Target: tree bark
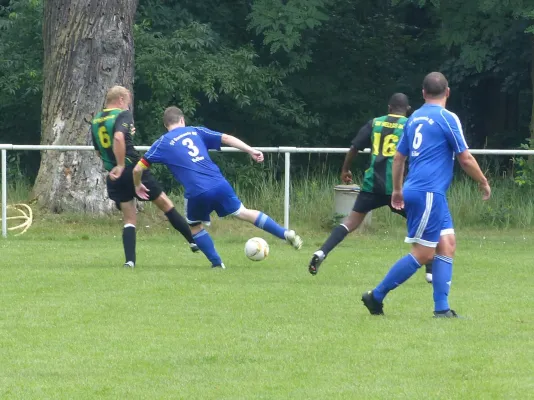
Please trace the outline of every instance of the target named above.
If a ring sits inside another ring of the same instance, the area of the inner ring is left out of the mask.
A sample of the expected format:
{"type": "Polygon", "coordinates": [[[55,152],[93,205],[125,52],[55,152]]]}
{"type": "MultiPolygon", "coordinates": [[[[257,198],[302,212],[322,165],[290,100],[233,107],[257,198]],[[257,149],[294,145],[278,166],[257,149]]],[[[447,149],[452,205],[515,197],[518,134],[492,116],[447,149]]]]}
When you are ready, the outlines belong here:
{"type": "MultiPolygon", "coordinates": [[[[44,0],[43,40],[44,44],[44,77],[41,145],[83,145],[92,144],[89,128],[91,119],[103,106],[107,90],[114,85],[123,85],[131,90],[134,76],[134,58],[133,25],[138,0],[44,0]]],[[[73,211],[79,212],[104,213],[112,210],[112,204],[107,197],[104,171],[100,160],[94,151],[76,152],[43,151],[41,155],[41,165],[34,187],[34,194],[40,204],[54,212],[73,211]]]]}

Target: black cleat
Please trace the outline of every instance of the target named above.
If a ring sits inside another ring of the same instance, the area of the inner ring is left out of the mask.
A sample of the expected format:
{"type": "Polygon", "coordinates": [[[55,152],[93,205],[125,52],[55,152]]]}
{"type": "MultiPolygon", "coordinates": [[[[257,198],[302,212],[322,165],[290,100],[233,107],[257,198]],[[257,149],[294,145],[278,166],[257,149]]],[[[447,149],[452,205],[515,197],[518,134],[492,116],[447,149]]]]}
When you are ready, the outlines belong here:
{"type": "Polygon", "coordinates": [[[449,310],[441,312],[434,312],[434,318],[462,318],[453,310],[449,309],[449,310]]]}
{"type": "Polygon", "coordinates": [[[308,269],[310,274],[315,275],[317,274],[320,266],[326,257],[324,255],[318,254],[320,252],[316,252],[312,257],[311,261],[310,261],[308,269]]]}
{"type": "Polygon", "coordinates": [[[372,291],[368,291],[362,295],[362,301],[366,307],[372,315],[384,315],[383,308],[383,303],[377,301],[374,297],[372,291]]]}
{"type": "Polygon", "coordinates": [[[197,244],[193,243],[190,243],[190,248],[193,253],[197,253],[200,250],[197,244]]]}

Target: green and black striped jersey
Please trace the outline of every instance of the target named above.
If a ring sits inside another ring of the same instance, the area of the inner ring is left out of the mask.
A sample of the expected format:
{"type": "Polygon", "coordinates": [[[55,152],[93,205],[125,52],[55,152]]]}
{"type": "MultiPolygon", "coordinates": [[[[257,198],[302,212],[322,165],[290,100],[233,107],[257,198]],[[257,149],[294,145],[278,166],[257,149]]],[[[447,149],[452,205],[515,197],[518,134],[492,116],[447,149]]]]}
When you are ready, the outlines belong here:
{"type": "Polygon", "coordinates": [[[407,120],[405,116],[390,114],[384,116],[375,118],[362,127],[352,142],[352,146],[357,150],[361,150],[371,147],[371,155],[370,166],[365,172],[363,184],[361,190],[366,192],[391,195],[393,189],[392,176],[392,170],[393,158],[396,152],[396,146],[402,135],[404,126],[407,120]]]}
{"type": "Polygon", "coordinates": [[[105,109],[96,115],[92,121],[91,128],[94,148],[99,152],[106,170],[109,171],[117,164],[113,150],[113,140],[115,132],[119,131],[124,134],[126,149],[125,165],[131,165],[136,164],[140,157],[138,152],[134,148],[132,135],[133,123],[133,114],[129,111],[116,108],[111,109],[105,109]]]}

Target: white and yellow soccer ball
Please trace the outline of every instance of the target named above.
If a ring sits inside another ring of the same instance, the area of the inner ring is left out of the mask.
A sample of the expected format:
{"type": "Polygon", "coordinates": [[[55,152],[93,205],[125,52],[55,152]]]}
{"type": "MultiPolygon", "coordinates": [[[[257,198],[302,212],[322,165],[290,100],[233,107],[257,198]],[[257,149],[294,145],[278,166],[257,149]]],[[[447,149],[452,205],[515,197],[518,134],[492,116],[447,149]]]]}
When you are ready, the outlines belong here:
{"type": "Polygon", "coordinates": [[[255,237],[248,240],[245,245],[245,254],[250,260],[255,261],[260,261],[265,259],[269,254],[269,246],[267,242],[263,239],[258,237],[255,237]]]}

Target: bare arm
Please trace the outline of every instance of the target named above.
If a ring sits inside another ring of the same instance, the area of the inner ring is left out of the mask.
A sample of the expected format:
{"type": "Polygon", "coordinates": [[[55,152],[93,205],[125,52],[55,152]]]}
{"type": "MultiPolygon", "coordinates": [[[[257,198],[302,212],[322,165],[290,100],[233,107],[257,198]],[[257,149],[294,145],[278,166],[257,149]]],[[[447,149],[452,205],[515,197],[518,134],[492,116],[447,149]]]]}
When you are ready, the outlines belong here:
{"type": "Polygon", "coordinates": [[[226,145],[232,147],[236,148],[245,152],[249,154],[255,161],[259,162],[263,162],[263,153],[259,151],[254,149],[245,143],[241,140],[231,135],[223,134],[221,138],[221,142],[226,145]]]}
{"type": "Polygon", "coordinates": [[[141,185],[142,179],[143,168],[138,164],[137,164],[134,169],[133,172],[133,179],[134,185],[135,187],[139,187],[141,185]]]}
{"type": "Polygon", "coordinates": [[[349,183],[352,181],[352,172],[351,174],[350,168],[354,159],[358,153],[358,150],[353,146],[352,145],[350,149],[347,153],[342,167],[342,171],[341,178],[342,182],[349,183]]]}
{"type": "Polygon", "coordinates": [[[236,148],[250,154],[253,152],[253,149],[248,145],[241,140],[233,136],[227,134],[223,134],[221,140],[222,143],[228,146],[236,148]]]}
{"type": "Polygon", "coordinates": [[[484,175],[479,166],[476,160],[469,151],[470,150],[466,150],[459,154],[458,155],[458,159],[459,163],[462,168],[471,178],[479,183],[479,186],[483,192],[483,199],[488,200],[491,194],[491,190],[487,179],[484,175]]]}
{"type": "Polygon", "coordinates": [[[402,189],[403,180],[404,176],[405,162],[407,157],[400,152],[396,152],[394,157],[392,169],[393,191],[400,192],[402,189]]]}
{"type": "Polygon", "coordinates": [[[397,151],[394,157],[392,169],[392,173],[393,189],[391,200],[391,205],[394,209],[401,210],[404,208],[404,203],[402,191],[403,178],[404,176],[405,162],[407,157],[401,153],[397,151]]]}
{"type": "Polygon", "coordinates": [[[117,164],[110,172],[109,176],[111,180],[116,180],[120,178],[125,167],[125,162],[126,146],[123,132],[117,131],[114,133],[113,146],[113,151],[117,164]]]}
{"type": "Polygon", "coordinates": [[[459,163],[462,168],[469,176],[480,184],[487,184],[487,180],[480,168],[476,160],[468,150],[458,154],[458,159],[459,163]]]}
{"type": "Polygon", "coordinates": [[[123,132],[117,131],[114,133],[113,148],[113,152],[115,156],[118,167],[124,168],[125,164],[126,147],[125,140],[123,132]]]}

